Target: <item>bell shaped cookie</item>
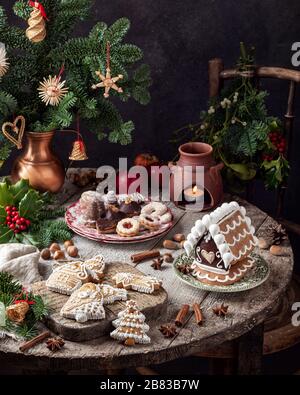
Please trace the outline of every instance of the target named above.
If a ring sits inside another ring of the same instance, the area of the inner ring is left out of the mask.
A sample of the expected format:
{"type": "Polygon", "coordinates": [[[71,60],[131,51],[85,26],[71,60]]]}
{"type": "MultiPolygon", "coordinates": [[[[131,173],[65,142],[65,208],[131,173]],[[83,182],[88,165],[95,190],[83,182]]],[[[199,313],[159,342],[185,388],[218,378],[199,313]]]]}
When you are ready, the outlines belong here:
{"type": "Polygon", "coordinates": [[[52,291],[63,294],[70,295],[84,284],[90,282],[99,282],[104,276],[104,271],[105,267],[104,258],[100,255],[88,260],[84,262],[76,261],[63,265],[55,269],[46,282],[47,288],[52,291]]]}
{"type": "Polygon", "coordinates": [[[87,283],[74,292],[70,297],[66,303],[62,308],[60,313],[63,317],[76,320],[78,322],[84,323],[89,320],[100,320],[105,318],[105,311],[103,305],[103,295],[99,290],[96,284],[91,283],[87,283]]]}
{"type": "Polygon", "coordinates": [[[114,303],[116,301],[127,299],[127,291],[123,289],[118,289],[106,284],[101,285],[92,283],[86,283],[73,293],[62,308],[60,313],[63,317],[73,319],[79,322],[85,322],[89,320],[99,320],[105,318],[105,311],[103,305],[114,303]]]}

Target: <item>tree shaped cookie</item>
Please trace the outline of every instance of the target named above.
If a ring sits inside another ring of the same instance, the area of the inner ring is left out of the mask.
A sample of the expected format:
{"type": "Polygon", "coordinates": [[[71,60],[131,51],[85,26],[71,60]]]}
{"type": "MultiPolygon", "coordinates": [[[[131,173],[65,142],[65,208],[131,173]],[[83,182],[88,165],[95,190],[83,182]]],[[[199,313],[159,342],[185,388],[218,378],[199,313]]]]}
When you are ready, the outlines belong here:
{"type": "Polygon", "coordinates": [[[75,290],[66,303],[62,308],[60,313],[63,317],[76,320],[78,322],[85,322],[89,320],[99,320],[105,318],[105,311],[103,305],[114,303],[116,301],[127,299],[127,291],[123,289],[117,289],[106,284],[102,285],[91,283],[86,283],[77,290],[75,290]]]}
{"type": "Polygon", "coordinates": [[[116,274],[113,278],[113,280],[118,288],[124,288],[128,290],[130,289],[136,291],[144,293],[152,294],[154,291],[158,290],[161,286],[161,281],[152,276],[140,275],[135,274],[126,272],[121,272],[116,274]]]}
{"type": "Polygon", "coordinates": [[[61,266],[55,269],[46,282],[47,288],[52,291],[63,294],[70,295],[84,284],[88,282],[93,282],[98,283],[104,276],[104,271],[105,267],[104,258],[100,255],[88,260],[84,262],[72,262],[61,266]]]}
{"type": "Polygon", "coordinates": [[[126,309],[120,312],[117,319],[113,323],[116,329],[109,335],[116,340],[124,341],[124,344],[129,346],[137,343],[146,344],[150,343],[151,340],[147,334],[145,333],[149,331],[149,326],[145,322],[145,317],[139,310],[137,306],[135,301],[130,300],[126,302],[126,309]]]}

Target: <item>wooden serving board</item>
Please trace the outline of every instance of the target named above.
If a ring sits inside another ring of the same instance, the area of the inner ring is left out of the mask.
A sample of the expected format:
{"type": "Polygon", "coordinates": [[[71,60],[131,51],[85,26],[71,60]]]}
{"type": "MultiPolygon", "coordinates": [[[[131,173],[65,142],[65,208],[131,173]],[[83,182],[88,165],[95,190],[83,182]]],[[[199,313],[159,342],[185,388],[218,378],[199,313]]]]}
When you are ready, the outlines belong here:
{"type": "MultiPolygon", "coordinates": [[[[111,322],[116,318],[118,313],[125,308],[126,301],[120,301],[105,306],[106,319],[94,321],[90,320],[85,323],[79,323],[74,320],[64,318],[60,314],[61,307],[68,301],[69,296],[53,292],[47,289],[44,281],[32,284],[32,291],[36,294],[41,295],[49,307],[50,311],[45,323],[49,329],[67,340],[76,341],[85,341],[100,337],[109,333],[113,328],[111,322]]],[[[147,294],[129,290],[128,293],[128,299],[135,300],[139,308],[146,315],[146,321],[153,320],[166,313],[168,296],[166,291],[162,287],[152,294],[147,294]]],[[[112,277],[118,272],[129,272],[139,274],[144,274],[131,265],[124,263],[107,263],[105,271],[105,278],[103,282],[113,286],[112,277]]]]}

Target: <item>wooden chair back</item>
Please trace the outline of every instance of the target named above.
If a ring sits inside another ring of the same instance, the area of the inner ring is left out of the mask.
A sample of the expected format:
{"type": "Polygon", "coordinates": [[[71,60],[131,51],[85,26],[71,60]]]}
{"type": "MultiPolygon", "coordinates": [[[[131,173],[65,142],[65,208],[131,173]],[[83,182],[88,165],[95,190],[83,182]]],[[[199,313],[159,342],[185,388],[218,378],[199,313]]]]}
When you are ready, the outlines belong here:
{"type": "MultiPolygon", "coordinates": [[[[219,58],[215,58],[209,61],[209,97],[211,98],[217,96],[220,92],[223,86],[225,80],[241,77],[253,78],[258,81],[262,78],[269,78],[285,80],[289,82],[289,87],[286,111],[283,124],[286,141],[286,156],[289,160],[291,154],[290,150],[293,132],[294,114],[294,107],[296,84],[300,83],[300,71],[284,68],[274,67],[256,66],[250,71],[240,71],[237,69],[224,69],[223,61],[219,58]]],[[[279,188],[278,193],[276,207],[276,217],[280,219],[283,213],[283,208],[286,185],[283,185],[279,188]]],[[[300,225],[299,227],[295,224],[291,224],[293,232],[297,229],[296,233],[300,233],[300,225]]],[[[287,221],[282,221],[287,225],[287,221]]]]}

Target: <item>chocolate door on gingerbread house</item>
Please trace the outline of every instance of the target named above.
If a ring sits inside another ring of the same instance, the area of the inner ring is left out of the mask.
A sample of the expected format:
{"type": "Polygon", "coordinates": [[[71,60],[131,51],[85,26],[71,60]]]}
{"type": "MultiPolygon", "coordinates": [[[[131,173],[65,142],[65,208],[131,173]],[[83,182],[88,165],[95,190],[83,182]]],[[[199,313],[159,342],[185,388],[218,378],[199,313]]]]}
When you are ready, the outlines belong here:
{"type": "Polygon", "coordinates": [[[226,269],[220,253],[216,245],[209,232],[206,232],[203,236],[197,243],[195,247],[195,257],[198,263],[205,266],[208,266],[211,270],[215,269],[227,271],[226,269]]]}

